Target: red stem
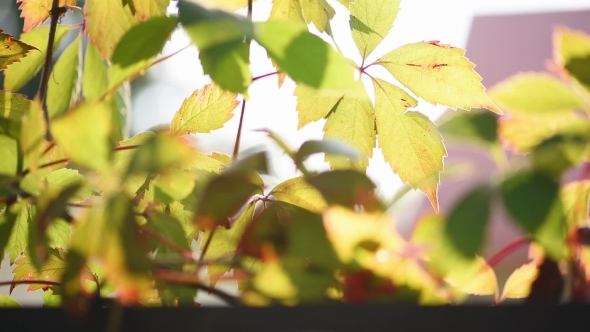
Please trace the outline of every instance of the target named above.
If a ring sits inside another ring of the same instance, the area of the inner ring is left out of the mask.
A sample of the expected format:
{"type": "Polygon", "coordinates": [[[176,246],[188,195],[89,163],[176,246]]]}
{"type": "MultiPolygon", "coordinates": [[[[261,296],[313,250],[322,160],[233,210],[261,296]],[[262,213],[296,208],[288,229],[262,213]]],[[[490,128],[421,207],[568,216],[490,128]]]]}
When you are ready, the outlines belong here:
{"type": "Polygon", "coordinates": [[[140,231],[150,236],[156,240],[160,242],[186,259],[192,261],[193,259],[192,252],[183,249],[178,246],[159,234],[156,233],[149,228],[144,226],[140,226],[140,231]]]}
{"type": "Polygon", "coordinates": [[[275,75],[276,75],[280,72],[276,71],[275,72],[269,73],[255,77],[252,80],[252,82],[256,81],[260,79],[275,75]]]}
{"type": "Polygon", "coordinates": [[[0,282],[0,286],[6,286],[24,284],[41,284],[51,286],[59,286],[62,284],[59,282],[43,280],[14,280],[12,281],[2,281],[0,282]]]}
{"type": "Polygon", "coordinates": [[[529,244],[530,240],[528,237],[523,237],[516,240],[505,247],[498,252],[487,261],[488,265],[492,268],[494,267],[509,255],[519,248],[524,245],[529,244]]]}

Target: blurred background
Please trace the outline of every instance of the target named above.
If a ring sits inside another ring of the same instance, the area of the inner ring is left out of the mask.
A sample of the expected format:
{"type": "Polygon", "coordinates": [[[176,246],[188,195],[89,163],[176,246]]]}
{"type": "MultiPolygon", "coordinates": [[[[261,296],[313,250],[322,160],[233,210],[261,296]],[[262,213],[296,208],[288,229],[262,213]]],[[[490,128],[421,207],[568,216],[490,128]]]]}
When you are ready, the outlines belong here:
{"type": "MultiPolygon", "coordinates": [[[[443,43],[467,49],[466,56],[477,65],[475,69],[483,78],[483,85],[489,88],[507,77],[522,71],[545,71],[545,61],[552,57],[552,31],[555,26],[560,25],[590,33],[590,0],[445,0],[402,0],[400,12],[389,35],[367,60],[372,62],[397,47],[410,42],[437,40],[443,43]]],[[[241,151],[263,147],[269,150],[273,175],[264,179],[269,188],[297,174],[292,163],[266,136],[252,130],[267,128],[277,133],[294,149],[308,139],[321,139],[324,120],[310,124],[297,131],[296,99],[293,95],[294,83],[288,79],[281,88],[277,87],[276,77],[272,76],[258,81],[250,87],[244,123],[241,151]]],[[[185,98],[211,81],[203,73],[196,48],[191,47],[152,68],[131,84],[131,106],[128,113],[130,135],[169,123],[185,98]]],[[[445,141],[448,153],[439,193],[440,212],[445,213],[472,187],[493,177],[497,169],[494,159],[484,149],[454,141],[445,141]]],[[[391,210],[399,229],[404,235],[408,235],[414,222],[422,215],[433,212],[429,201],[419,191],[410,191],[391,210]]],[[[401,180],[384,161],[380,149],[376,148],[367,173],[378,186],[379,195],[386,201],[391,200],[402,186],[401,180]]],[[[501,207],[493,208],[492,223],[489,229],[485,257],[489,257],[519,237],[519,231],[512,226],[501,207]]],[[[209,134],[196,135],[202,152],[232,153],[239,119],[239,109],[235,109],[233,117],[224,127],[209,134]]],[[[348,18],[343,7],[333,0],[328,0],[337,11],[332,27],[336,41],[347,57],[360,64],[360,56],[349,33],[348,18]]],[[[18,38],[22,30],[23,22],[15,0],[0,0],[0,29],[18,38]]],[[[496,270],[500,287],[512,271],[526,260],[527,247],[523,247],[499,264],[496,270]]],[[[254,44],[251,54],[251,67],[254,77],[275,71],[262,48],[254,44]]],[[[20,286],[11,294],[24,305],[42,305],[41,291],[26,293],[26,287],[20,286]]],[[[181,30],[177,30],[165,47],[163,54],[170,54],[190,44],[189,38],[181,30]]],[[[443,107],[435,107],[420,100],[417,109],[437,123],[447,109],[443,107]]],[[[270,14],[271,0],[258,0],[254,6],[254,20],[266,20],[270,14]]],[[[311,157],[306,165],[312,170],[327,170],[328,166],[321,155],[311,157]]],[[[40,81],[39,76],[18,91],[32,97],[36,92],[40,81]]],[[[70,12],[62,19],[61,24],[74,24],[83,21],[78,13],[70,12]]],[[[0,280],[12,280],[11,268],[5,262],[0,269],[0,280]]],[[[218,306],[221,302],[201,292],[196,301],[218,306]]],[[[394,80],[387,72],[371,71],[372,75],[388,80],[394,80]]],[[[72,34],[65,38],[56,55],[76,36],[72,34]]],[[[235,285],[224,285],[220,282],[218,286],[228,291],[237,292],[235,285]]],[[[580,170],[573,170],[566,175],[566,180],[575,178],[580,170]]],[[[176,1],[172,1],[168,12],[176,14],[176,1]]],[[[0,294],[8,294],[8,288],[1,288],[0,294]]],[[[0,71],[0,88],[4,82],[0,71]]],[[[84,1],[79,0],[78,5],[83,6],[84,1]]]]}

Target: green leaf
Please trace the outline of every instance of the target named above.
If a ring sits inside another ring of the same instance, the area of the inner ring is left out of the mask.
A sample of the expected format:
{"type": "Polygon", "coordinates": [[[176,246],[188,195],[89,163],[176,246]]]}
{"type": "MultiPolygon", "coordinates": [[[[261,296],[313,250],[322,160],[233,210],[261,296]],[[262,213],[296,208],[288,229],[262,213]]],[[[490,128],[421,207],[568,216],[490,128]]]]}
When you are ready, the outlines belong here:
{"type": "Polygon", "coordinates": [[[460,142],[465,142],[482,143],[487,145],[498,143],[497,132],[497,117],[489,112],[474,111],[469,113],[454,113],[442,122],[438,127],[439,132],[446,138],[460,142]]]}
{"type": "Polygon", "coordinates": [[[81,188],[70,200],[71,203],[77,203],[82,202],[91,197],[91,196],[96,193],[92,190],[87,182],[85,177],[76,170],[64,168],[52,172],[47,176],[48,188],[51,189],[55,188],[56,189],[62,190],[66,188],[77,184],[81,186],[81,188]]]}
{"type": "Polygon", "coordinates": [[[66,48],[59,58],[52,70],[48,86],[46,104],[50,119],[54,118],[63,114],[76,101],[78,92],[79,68],[79,62],[80,44],[83,36],[80,33],[77,38],[66,48]]]}
{"type": "Polygon", "coordinates": [[[298,129],[300,129],[309,123],[320,120],[328,116],[330,112],[343,96],[336,94],[325,93],[325,91],[315,89],[301,83],[296,85],[294,94],[297,98],[296,110],[298,111],[298,129]]]}
{"type": "Polygon", "coordinates": [[[565,27],[557,27],[554,32],[554,60],[566,70],[573,78],[590,92],[590,37],[586,32],[571,30],[565,27]]]}
{"type": "MultiPolygon", "coordinates": [[[[9,254],[11,260],[10,264],[13,264],[14,260],[11,254],[10,241],[16,232],[14,228],[18,219],[21,209],[23,209],[22,203],[16,203],[16,204],[6,207],[3,212],[0,216],[0,251],[4,257],[5,249],[9,254]]],[[[3,256],[0,260],[0,266],[4,258],[3,256]]]]}
{"type": "Polygon", "coordinates": [[[129,162],[126,174],[143,173],[158,173],[172,167],[182,168],[187,167],[191,160],[190,159],[193,155],[193,151],[187,142],[177,137],[161,132],[155,135],[149,135],[139,148],[134,149],[134,153],[129,162]]]}
{"type": "Polygon", "coordinates": [[[273,4],[270,15],[269,20],[286,20],[301,23],[305,22],[302,11],[301,5],[299,0],[273,0],[273,4]]]}
{"type": "Polygon", "coordinates": [[[58,248],[65,249],[69,248],[71,233],[71,227],[69,223],[62,219],[55,219],[47,228],[47,233],[48,243],[51,248],[58,248]]]}
{"type": "Polygon", "coordinates": [[[371,53],[382,41],[387,35],[391,29],[400,9],[399,7],[401,0],[366,0],[364,1],[357,1],[350,5],[350,27],[352,31],[352,37],[363,59],[366,59],[371,53]]]}
{"type": "Polygon", "coordinates": [[[177,17],[154,17],[131,28],[120,40],[116,46],[112,58],[112,65],[110,69],[110,73],[109,90],[121,85],[124,81],[130,80],[150,67],[154,59],[162,50],[170,35],[179,23],[177,17]]]}
{"type": "Polygon", "coordinates": [[[35,172],[37,169],[45,147],[44,148],[46,129],[46,124],[39,99],[36,98],[32,103],[27,113],[23,116],[20,141],[25,163],[31,172],[35,172]]]}
{"type": "Polygon", "coordinates": [[[521,73],[510,77],[494,86],[488,93],[491,98],[496,102],[498,106],[507,111],[512,113],[525,114],[538,114],[561,113],[565,111],[583,109],[585,106],[584,101],[567,85],[558,79],[548,74],[531,72],[527,73],[521,73]]]}
{"type": "Polygon", "coordinates": [[[22,202],[10,207],[9,213],[6,216],[8,222],[12,221],[14,225],[11,232],[1,234],[10,235],[6,247],[6,251],[9,255],[11,266],[24,251],[27,245],[29,224],[32,222],[32,216],[35,212],[34,207],[28,206],[25,204],[29,202],[22,202]]]}
{"type": "Polygon", "coordinates": [[[295,23],[282,21],[270,21],[256,24],[255,40],[267,50],[268,54],[277,64],[281,70],[289,75],[294,81],[303,83],[317,89],[324,89],[336,93],[347,93],[358,94],[358,83],[354,79],[354,68],[348,60],[336,51],[327,43],[317,36],[312,34],[303,26],[295,23]]]}
{"type": "Polygon", "coordinates": [[[209,10],[193,2],[186,0],[180,0],[178,4],[179,12],[179,19],[188,35],[199,50],[199,55],[205,74],[210,75],[213,81],[223,89],[237,93],[246,93],[247,88],[251,82],[252,78],[249,68],[249,47],[243,40],[253,38],[254,30],[253,23],[243,17],[219,10],[209,10]],[[217,33],[211,34],[211,30],[217,33]]]}
{"type": "Polygon", "coordinates": [[[530,152],[544,141],[552,137],[560,134],[571,135],[583,135],[590,132],[590,122],[585,118],[571,111],[557,114],[538,114],[534,115],[530,114],[511,114],[501,117],[498,123],[498,133],[504,144],[506,146],[522,153],[530,152]]]}
{"type": "MultiPolygon", "coordinates": [[[[229,228],[223,227],[218,227],[215,231],[214,235],[205,254],[205,260],[208,261],[216,260],[225,258],[226,261],[230,261],[234,256],[237,250],[241,238],[246,228],[253,219],[256,203],[250,203],[229,228]]],[[[217,282],[225,273],[229,272],[233,268],[228,264],[222,262],[206,266],[209,277],[211,287],[214,287],[217,282]]],[[[208,241],[213,231],[204,231],[203,236],[201,250],[204,244],[208,241]]]]}
{"type": "MultiPolygon", "coordinates": [[[[187,251],[191,250],[189,243],[187,240],[187,235],[179,221],[175,218],[168,214],[155,211],[150,211],[148,214],[147,222],[145,226],[180,248],[187,251]]],[[[157,240],[152,240],[153,248],[160,254],[168,255],[171,254],[175,254],[175,252],[164,244],[157,240]]]]}
{"type": "Polygon", "coordinates": [[[0,91],[0,117],[19,122],[25,113],[27,112],[31,105],[31,101],[27,99],[25,95],[13,93],[9,91],[0,91]]]}
{"type": "Polygon", "coordinates": [[[565,215],[566,225],[570,231],[577,227],[585,226],[588,213],[588,204],[590,193],[590,180],[584,180],[582,181],[575,181],[561,187],[559,193],[565,215]]]}
{"type": "Polygon", "coordinates": [[[0,70],[7,69],[9,65],[19,61],[27,55],[30,50],[36,50],[36,48],[14,39],[11,35],[3,33],[0,28],[0,70]]]}
{"type": "MultiPolygon", "coordinates": [[[[4,73],[5,77],[4,82],[4,88],[13,91],[17,91],[36,75],[41,68],[47,51],[47,42],[49,34],[49,26],[41,26],[21,35],[20,40],[39,50],[39,52],[32,52],[26,57],[22,59],[20,63],[15,63],[8,68],[4,73]]],[[[67,26],[59,25],[56,31],[54,46],[54,50],[57,49],[65,34],[74,28],[74,26],[67,26]]]]}
{"type": "Polygon", "coordinates": [[[170,3],[170,0],[133,0],[133,4],[136,14],[141,20],[145,20],[154,17],[166,15],[166,11],[170,3]]]}
{"type": "Polygon", "coordinates": [[[523,171],[513,175],[502,183],[501,189],[504,205],[516,223],[525,230],[531,233],[544,250],[552,259],[559,260],[564,256],[566,247],[566,239],[564,213],[562,204],[559,198],[559,185],[554,179],[537,173],[523,171]]]}
{"type": "Polygon", "coordinates": [[[379,138],[378,144],[382,150],[385,159],[397,174],[414,189],[419,188],[429,199],[435,211],[438,212],[438,199],[437,195],[440,173],[443,169],[443,159],[447,154],[440,135],[437,130],[435,124],[419,112],[407,111],[407,108],[417,107],[417,101],[401,89],[387,82],[380,80],[375,80],[375,95],[376,103],[375,107],[376,125],[379,138]]]}
{"type": "Polygon", "coordinates": [[[60,294],[54,294],[54,292],[52,288],[48,288],[50,289],[45,290],[43,294],[43,307],[61,307],[62,303],[60,294]]]}
{"type": "Polygon", "coordinates": [[[111,110],[103,104],[97,103],[82,103],[63,116],[52,121],[51,125],[52,129],[52,133],[57,144],[72,161],[80,166],[93,170],[104,170],[108,166],[111,153],[111,148],[109,138],[111,130],[111,110]]]}
{"type": "Polygon", "coordinates": [[[451,210],[446,220],[444,228],[444,235],[446,239],[456,252],[468,259],[475,259],[476,255],[481,253],[484,243],[487,228],[490,216],[490,206],[492,198],[492,188],[486,184],[475,188],[461,198],[461,199],[451,210]]]}
{"type": "Polygon", "coordinates": [[[313,23],[320,33],[329,30],[329,20],[333,18],[335,14],[334,9],[324,0],[299,0],[302,12],[304,17],[307,24],[313,23]]]}
{"type": "Polygon", "coordinates": [[[537,262],[534,261],[523,265],[513,271],[506,281],[501,296],[501,300],[508,298],[524,298],[528,296],[530,292],[532,284],[538,276],[539,271],[537,267],[537,262]]]}
{"type": "Polygon", "coordinates": [[[502,114],[501,110],[495,105],[485,93],[480,76],[473,70],[474,66],[464,55],[465,50],[436,42],[418,42],[400,47],[382,57],[377,63],[382,65],[400,82],[418,96],[433,104],[442,104],[455,109],[459,108],[467,110],[474,108],[484,108],[496,113],[502,114]]]}
{"type": "Polygon", "coordinates": [[[82,93],[86,100],[90,102],[97,101],[108,89],[109,82],[108,77],[108,67],[101,57],[95,44],[89,43],[86,50],[84,62],[82,93]]]}
{"type": "Polygon", "coordinates": [[[2,160],[2,163],[0,163],[0,175],[4,175],[13,176],[18,173],[19,151],[18,141],[15,139],[5,135],[0,135],[0,160],[2,160]]]}
{"type": "Polygon", "coordinates": [[[300,163],[304,162],[310,155],[318,153],[322,153],[334,155],[342,156],[354,159],[362,157],[357,152],[349,146],[349,145],[336,140],[325,139],[323,140],[315,140],[307,141],[302,144],[299,149],[295,155],[295,162],[300,163]]]}
{"type": "Polygon", "coordinates": [[[581,163],[585,156],[590,138],[586,134],[586,137],[578,135],[556,135],[544,141],[533,149],[531,159],[532,164],[534,169],[540,172],[556,176],[560,175],[569,169],[581,163]]]}
{"type": "Polygon", "coordinates": [[[22,308],[21,304],[17,301],[14,299],[6,295],[0,295],[0,308],[22,308]]]}
{"type": "Polygon", "coordinates": [[[86,31],[92,41],[96,46],[103,58],[111,59],[116,46],[124,35],[128,31],[135,25],[139,23],[139,19],[132,14],[131,9],[127,6],[123,6],[122,0],[87,0],[84,9],[85,17],[86,31]],[[106,29],[107,25],[110,28],[106,29]]]}
{"type": "MultiPolygon", "coordinates": [[[[15,261],[16,266],[13,271],[14,275],[13,281],[28,280],[40,280],[57,282],[61,282],[62,276],[67,267],[65,260],[66,253],[59,250],[51,249],[48,254],[48,258],[44,265],[38,270],[35,267],[31,259],[27,256],[22,257],[15,261]]],[[[33,291],[48,287],[47,285],[35,284],[29,284],[27,291],[33,291]]],[[[17,285],[12,284],[10,288],[11,293],[17,285]]]]}
{"type": "Polygon", "coordinates": [[[277,200],[295,205],[315,213],[321,213],[327,206],[327,204],[320,192],[302,177],[295,177],[287,180],[279,184],[271,190],[270,194],[277,200]]]}
{"type": "Polygon", "coordinates": [[[376,197],[375,194],[376,185],[363,173],[352,170],[337,170],[333,171],[325,172],[307,178],[307,181],[315,187],[322,195],[329,205],[338,205],[353,209],[355,205],[359,205],[364,206],[367,211],[381,210],[383,207],[376,197]]]}
{"type": "Polygon", "coordinates": [[[239,103],[237,99],[237,94],[222,90],[218,85],[211,83],[195,91],[189,98],[185,99],[180,109],[174,116],[171,123],[171,133],[182,135],[196,133],[208,133],[213,130],[222,128],[224,124],[232,118],[232,112],[239,103]]]}
{"type": "Polygon", "coordinates": [[[180,170],[174,170],[158,175],[153,181],[155,189],[155,199],[165,204],[169,204],[175,201],[182,200],[190,194],[195,186],[195,176],[192,172],[180,170]]]}
{"type": "Polygon", "coordinates": [[[346,157],[325,155],[325,161],[330,163],[331,169],[347,169],[351,168],[356,170],[365,171],[369,164],[369,160],[372,156],[376,138],[375,125],[375,115],[371,101],[366,94],[360,98],[345,96],[337,103],[328,116],[327,122],[324,127],[324,138],[331,139],[340,140],[348,144],[361,153],[362,157],[354,159],[346,157]]]}

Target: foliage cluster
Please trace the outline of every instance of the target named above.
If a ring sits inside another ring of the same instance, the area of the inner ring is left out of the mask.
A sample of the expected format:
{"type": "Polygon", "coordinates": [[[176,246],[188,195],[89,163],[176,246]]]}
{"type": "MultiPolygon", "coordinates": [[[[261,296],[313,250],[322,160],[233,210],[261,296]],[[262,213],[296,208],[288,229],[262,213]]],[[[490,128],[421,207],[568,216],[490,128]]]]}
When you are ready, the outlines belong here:
{"type": "MultiPolygon", "coordinates": [[[[0,31],[0,66],[6,76],[0,102],[0,252],[7,251],[15,276],[6,285],[28,284],[30,291],[43,289],[46,306],[62,305],[76,315],[84,312],[92,299],[112,296],[125,305],[193,305],[198,289],[208,291],[231,304],[253,305],[389,301],[403,301],[424,304],[462,303],[468,295],[493,295],[495,304],[508,297],[550,302],[562,297],[566,274],[572,282],[567,299],[578,300],[586,296],[587,224],[589,186],[586,169],[579,181],[562,186],[558,180],[565,171],[586,161],[589,152],[590,36],[560,28],[555,35],[554,75],[534,73],[519,74],[492,88],[489,98],[464,50],[434,41],[413,43],[397,48],[371,63],[366,61],[392,28],[401,0],[274,0],[268,22],[252,22],[252,0],[178,0],[178,16],[166,14],[171,0],[87,0],[81,9],[75,0],[17,0],[26,23],[19,41],[0,31]],[[324,140],[310,141],[293,150],[272,129],[264,131],[292,160],[301,175],[269,189],[262,180],[268,169],[265,151],[238,158],[241,124],[233,155],[200,153],[190,135],[220,129],[241,103],[240,124],[246,109],[249,85],[266,76],[277,76],[279,86],[288,78],[296,82],[298,128],[325,118],[324,140]],[[199,51],[200,64],[213,81],[187,97],[167,128],[125,137],[120,91],[124,85],[155,65],[175,55],[159,56],[165,43],[176,28],[183,28],[199,51]],[[447,213],[439,214],[437,192],[446,152],[442,137],[446,136],[485,145],[500,159],[505,155],[502,144],[530,157],[531,164],[515,170],[506,163],[496,180],[477,186],[447,213]],[[422,190],[436,212],[419,220],[409,240],[399,235],[387,211],[395,202],[381,202],[365,172],[375,146],[409,188],[422,190]],[[517,245],[532,243],[532,261],[515,271],[500,293],[493,267],[507,252],[485,260],[481,255],[493,202],[499,201],[526,235],[517,245]],[[350,14],[350,31],[363,63],[353,64],[338,47],[309,32],[311,25],[330,40],[334,6],[342,6],[350,14]],[[249,68],[251,43],[261,45],[278,71],[254,77],[249,68]],[[418,110],[418,99],[459,111],[439,127],[418,110]],[[31,99],[16,92],[43,69],[39,94],[31,99]],[[316,173],[306,168],[307,157],[323,152],[331,170],[316,173]],[[70,26],[58,25],[58,18],[73,10],[83,12],[84,23],[70,26]],[[237,281],[240,293],[237,298],[214,288],[219,280],[237,281]],[[76,36],[50,69],[52,53],[68,33],[76,36]],[[403,87],[373,76],[372,67],[384,67],[403,87]],[[354,74],[369,76],[372,86],[365,86],[354,74]],[[231,12],[247,7],[247,18],[231,12]],[[51,25],[39,25],[51,17],[51,25]],[[367,88],[374,90],[373,102],[367,88]]],[[[11,297],[0,296],[0,304],[15,304],[11,297]]]]}

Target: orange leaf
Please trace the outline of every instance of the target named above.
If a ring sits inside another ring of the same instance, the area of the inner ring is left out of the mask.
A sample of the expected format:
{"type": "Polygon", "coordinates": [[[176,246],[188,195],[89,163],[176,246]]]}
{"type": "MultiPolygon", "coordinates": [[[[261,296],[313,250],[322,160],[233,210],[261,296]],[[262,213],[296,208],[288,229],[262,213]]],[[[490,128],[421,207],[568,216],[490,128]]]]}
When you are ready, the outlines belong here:
{"type": "MultiPolygon", "coordinates": [[[[26,32],[46,21],[50,16],[50,12],[52,5],[52,0],[17,0],[17,3],[21,3],[19,10],[21,10],[21,14],[20,17],[24,18],[24,24],[23,31],[26,32]]],[[[59,6],[62,7],[67,5],[72,6],[76,5],[77,0],[59,0],[59,6]]]]}

